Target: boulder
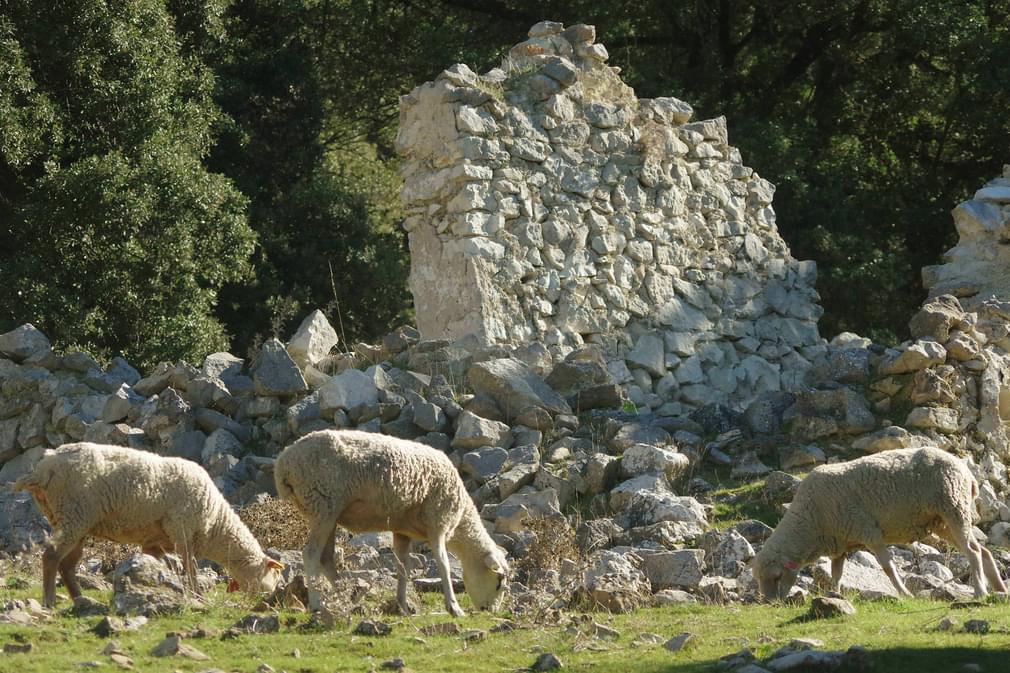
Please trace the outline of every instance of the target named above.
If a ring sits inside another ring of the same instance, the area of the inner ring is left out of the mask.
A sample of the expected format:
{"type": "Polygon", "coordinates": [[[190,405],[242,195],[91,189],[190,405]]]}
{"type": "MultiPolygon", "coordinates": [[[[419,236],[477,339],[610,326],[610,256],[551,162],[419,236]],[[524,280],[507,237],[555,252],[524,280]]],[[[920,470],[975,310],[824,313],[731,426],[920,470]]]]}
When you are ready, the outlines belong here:
{"type": "Polygon", "coordinates": [[[47,337],[29,322],[15,329],[0,335],[0,354],[16,362],[23,362],[30,358],[43,355],[51,351],[51,344],[47,337]]]}
{"type": "Polygon", "coordinates": [[[52,532],[51,527],[29,493],[23,492],[0,491],[0,551],[12,554],[28,551],[44,543],[52,532]]]}
{"type": "Polygon", "coordinates": [[[688,457],[675,451],[645,444],[635,444],[625,450],[621,458],[621,470],[628,478],[651,472],[659,472],[664,474],[670,483],[676,482],[683,476],[690,466],[690,461],[688,457]]]}
{"type": "Polygon", "coordinates": [[[453,448],[471,450],[486,446],[498,446],[502,448],[510,448],[512,441],[511,429],[506,424],[482,418],[468,411],[463,411],[458,418],[456,432],[451,444],[453,448]]]}
{"type": "Polygon", "coordinates": [[[296,364],[303,369],[324,359],[338,342],[337,334],[321,310],[315,310],[304,319],[287,345],[287,351],[296,364]]]}
{"type": "Polygon", "coordinates": [[[374,379],[364,372],[356,369],[348,369],[334,376],[318,390],[320,411],[325,415],[331,415],[338,410],[346,411],[362,405],[377,404],[379,400],[379,392],[374,379]]]}
{"type": "Polygon", "coordinates": [[[587,567],[582,576],[582,585],[585,596],[592,606],[612,612],[630,612],[647,603],[652,590],[649,580],[640,568],[642,560],[633,553],[622,553],[608,550],[596,552],[590,559],[587,567]]]}
{"type": "Polygon", "coordinates": [[[472,365],[467,373],[467,382],[475,393],[485,393],[495,399],[508,420],[512,420],[529,407],[540,407],[552,415],[573,413],[563,397],[553,390],[542,378],[538,376],[523,362],[509,358],[500,358],[472,365]]]}
{"type": "Polygon", "coordinates": [[[262,396],[273,396],[282,397],[291,396],[308,391],[308,387],[300,370],[288,353],[282,342],[274,338],[264,343],[252,366],[252,375],[255,394],[262,396]]]}

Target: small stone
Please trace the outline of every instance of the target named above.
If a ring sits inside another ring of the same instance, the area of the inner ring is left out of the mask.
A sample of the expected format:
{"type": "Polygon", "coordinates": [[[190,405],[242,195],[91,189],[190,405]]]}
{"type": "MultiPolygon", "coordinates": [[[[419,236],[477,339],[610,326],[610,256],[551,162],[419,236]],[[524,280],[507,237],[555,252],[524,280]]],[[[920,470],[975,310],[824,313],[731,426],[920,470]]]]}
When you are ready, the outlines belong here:
{"type": "Polygon", "coordinates": [[[156,645],[151,654],[156,657],[179,656],[200,661],[210,660],[209,656],[193,647],[182,642],[182,638],[177,634],[172,634],[156,645]]]}
{"type": "Polygon", "coordinates": [[[632,642],[635,645],[657,645],[666,642],[666,639],[662,636],[658,634],[645,632],[638,634],[632,642]]]}
{"type": "Polygon", "coordinates": [[[593,634],[596,637],[602,639],[618,639],[621,633],[617,630],[600,623],[594,622],[592,626],[593,634]]]}
{"type": "Polygon", "coordinates": [[[109,654],[110,659],[119,667],[128,670],[133,668],[133,661],[127,655],[117,652],[109,654]]]}
{"type": "Polygon", "coordinates": [[[256,634],[265,633],[275,633],[279,631],[280,625],[278,617],[274,615],[264,616],[254,614],[243,617],[232,627],[248,633],[256,634]]]}
{"type": "Polygon", "coordinates": [[[6,643],[3,647],[3,652],[6,654],[25,654],[31,652],[33,648],[32,643],[6,643]]]}
{"type": "Polygon", "coordinates": [[[967,620],[962,628],[963,632],[968,633],[972,633],[982,635],[988,633],[990,629],[990,624],[987,620],[977,619],[970,620],[967,620]]]}
{"type": "Polygon", "coordinates": [[[382,636],[389,635],[393,628],[387,623],[368,620],[364,620],[357,625],[354,631],[354,634],[368,636],[382,636]]]}
{"type": "Polygon", "coordinates": [[[812,600],[808,616],[813,619],[831,618],[846,615],[852,615],[856,614],[856,610],[852,603],[846,599],[823,596],[819,596],[812,600]]]}
{"type": "Polygon", "coordinates": [[[385,670],[396,670],[398,671],[406,668],[406,665],[404,659],[398,657],[393,659],[385,661],[380,665],[380,669],[385,670]]]}
{"type": "Polygon", "coordinates": [[[74,601],[74,604],[70,611],[75,617],[86,617],[107,615],[109,611],[108,606],[90,597],[82,595],[77,597],[74,601]]]}
{"type": "Polygon", "coordinates": [[[935,628],[939,631],[949,631],[953,630],[957,626],[957,622],[948,616],[943,617],[935,628]]]}
{"type": "Polygon", "coordinates": [[[428,637],[439,635],[459,635],[461,630],[457,622],[443,622],[442,623],[432,624],[421,628],[421,633],[428,637]]]}
{"type": "Polygon", "coordinates": [[[564,666],[560,659],[553,653],[544,653],[539,656],[531,668],[532,671],[548,671],[564,667],[564,666]]]}
{"type": "Polygon", "coordinates": [[[685,648],[696,638],[695,634],[688,632],[684,632],[672,638],[664,643],[663,647],[672,652],[677,652],[685,648]]]}
{"type": "Polygon", "coordinates": [[[480,629],[470,629],[464,632],[463,632],[461,636],[464,641],[469,642],[479,642],[484,640],[487,638],[488,632],[480,629]]]}

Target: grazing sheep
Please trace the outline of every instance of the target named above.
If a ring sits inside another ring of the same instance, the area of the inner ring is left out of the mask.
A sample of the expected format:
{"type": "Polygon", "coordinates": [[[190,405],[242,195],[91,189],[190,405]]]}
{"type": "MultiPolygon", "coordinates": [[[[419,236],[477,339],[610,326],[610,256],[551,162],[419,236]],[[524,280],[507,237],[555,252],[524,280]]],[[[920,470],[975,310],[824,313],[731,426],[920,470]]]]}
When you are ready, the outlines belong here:
{"type": "Polygon", "coordinates": [[[191,586],[195,587],[195,558],[208,558],[224,565],[234,577],[230,590],[240,587],[250,591],[272,591],[278,582],[283,565],[265,555],[257,541],[232,510],[201,465],[181,458],[167,458],[134,449],[83,442],[65,445],[43,457],[32,473],[15,482],[14,489],[30,491],[55,532],[43,555],[44,604],[51,608],[55,602],[55,580],[57,568],[72,598],[81,595],[75,572],[86,538],[90,535],[121,543],[139,544],[144,552],[161,557],[167,550],[180,554],[191,586]]]}
{"type": "Polygon", "coordinates": [[[321,570],[332,583],[337,579],[333,556],[335,529],[338,524],[353,532],[392,531],[394,552],[398,563],[397,603],[404,613],[409,612],[406,593],[410,541],[427,539],[439,570],[447,611],[456,616],[464,616],[455,596],[449,574],[448,548],[461,560],[465,587],[477,608],[497,608],[508,569],[504,553],[491,539],[454,466],[444,453],[425,445],[374,433],[324,430],[309,434],[287,447],[279,456],[274,469],[278,496],[293,503],[308,520],[310,531],[304,553],[310,609],[318,609],[321,601],[315,584],[321,570]]]}
{"type": "Polygon", "coordinates": [[[837,589],[843,571],[845,555],[856,548],[865,547],[874,554],[900,595],[911,595],[897,574],[887,545],[913,542],[921,539],[931,532],[951,542],[967,556],[971,569],[971,580],[976,597],[987,594],[986,577],[999,592],[1007,591],[989,551],[973,539],[971,532],[974,501],[978,494],[978,485],[963,461],[936,447],[888,451],[843,463],[817,467],[802,481],[787,512],[754,560],[752,566],[761,592],[766,599],[785,598],[799,570],[824,555],[831,558],[832,587],[837,589]]]}

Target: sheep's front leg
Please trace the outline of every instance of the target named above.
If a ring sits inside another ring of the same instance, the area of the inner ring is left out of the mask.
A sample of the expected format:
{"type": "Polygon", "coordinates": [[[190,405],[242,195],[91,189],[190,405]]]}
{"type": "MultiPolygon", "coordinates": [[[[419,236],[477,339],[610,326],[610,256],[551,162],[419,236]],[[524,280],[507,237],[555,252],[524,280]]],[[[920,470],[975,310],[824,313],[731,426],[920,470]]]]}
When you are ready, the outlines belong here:
{"type": "Polygon", "coordinates": [[[55,606],[56,592],[55,587],[57,573],[64,559],[80,545],[84,535],[64,529],[58,532],[47,546],[42,557],[43,581],[43,607],[51,608],[55,606]]]}
{"type": "Polygon", "coordinates": [[[336,587],[338,580],[338,575],[336,566],[335,549],[335,541],[336,525],[334,527],[323,546],[321,557],[321,571],[333,586],[336,587]]]}
{"type": "Polygon", "coordinates": [[[451,580],[449,560],[445,540],[445,533],[434,536],[430,541],[432,550],[443,586],[443,592],[447,611],[454,616],[459,617],[465,616],[465,613],[460,606],[455,596],[451,580]]]}
{"type": "Polygon", "coordinates": [[[323,561],[323,555],[327,542],[333,539],[337,519],[336,515],[327,515],[315,519],[311,524],[306,545],[303,554],[307,591],[310,610],[315,611],[321,609],[321,599],[318,584],[323,561]]]}
{"type": "Polygon", "coordinates": [[[404,614],[412,614],[407,597],[407,590],[410,562],[410,554],[411,540],[408,536],[397,533],[393,533],[393,548],[397,563],[397,573],[398,577],[397,592],[397,601],[400,611],[404,614]]]}
{"type": "Polygon", "coordinates": [[[875,556],[900,596],[912,596],[911,592],[906,588],[898,574],[894,565],[892,556],[888,547],[883,544],[872,546],[871,549],[875,556]]]}
{"type": "Polygon", "coordinates": [[[81,538],[77,545],[66,555],[59,565],[59,572],[64,584],[69,592],[71,599],[75,599],[82,594],[77,579],[76,573],[78,564],[82,555],[85,538],[81,538]]]}
{"type": "Polygon", "coordinates": [[[831,589],[834,591],[838,591],[840,586],[840,582],[842,578],[844,570],[844,566],[846,558],[844,554],[843,554],[831,559],[831,589]]]}

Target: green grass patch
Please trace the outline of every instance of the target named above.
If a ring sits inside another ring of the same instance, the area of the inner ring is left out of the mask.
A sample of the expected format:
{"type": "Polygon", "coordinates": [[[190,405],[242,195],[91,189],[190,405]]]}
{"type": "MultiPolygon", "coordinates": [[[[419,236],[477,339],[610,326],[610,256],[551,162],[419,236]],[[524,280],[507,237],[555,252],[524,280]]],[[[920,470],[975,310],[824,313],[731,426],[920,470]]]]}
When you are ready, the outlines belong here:
{"type": "Polygon", "coordinates": [[[717,529],[724,529],[745,520],[755,519],[773,527],[777,524],[781,517],[774,505],[769,503],[762,498],[761,491],[764,481],[758,481],[735,486],[717,489],[711,494],[713,507],[712,524],[717,529]]]}
{"type": "MultiPolygon", "coordinates": [[[[185,641],[211,657],[210,661],[152,657],[151,651],[167,632],[195,628],[224,630],[249,613],[253,601],[215,592],[208,608],[152,619],[141,631],[117,636],[121,649],[133,659],[135,670],[150,672],[222,670],[251,672],[264,662],[276,669],[300,673],[379,670],[382,663],[400,656],[413,671],[437,672],[514,671],[528,668],[542,652],[554,652],[570,671],[668,673],[712,671],[719,657],[750,647],[760,659],[797,637],[821,639],[824,649],[843,650],[857,644],[869,650],[874,670],[895,673],[959,670],[966,663],[978,663],[984,671],[1005,670],[1006,648],[1010,641],[1010,604],[992,603],[964,610],[952,610],[947,604],[918,600],[857,603],[859,613],[855,616],[826,621],[802,621],[805,607],[756,605],[738,606],[693,605],[645,609],[629,615],[548,613],[548,618],[515,617],[516,630],[490,634],[490,629],[510,614],[475,613],[457,621],[440,612],[440,595],[423,595],[422,615],[407,618],[364,615],[393,625],[390,636],[366,637],[352,633],[362,615],[338,617],[332,629],[306,630],[308,614],[280,611],[280,632],[227,639],[208,637],[185,641]],[[658,644],[640,642],[638,634],[651,633],[667,639],[688,630],[697,636],[684,652],[671,653],[658,644]],[[959,626],[941,633],[934,628],[947,615],[961,624],[968,619],[988,619],[992,628],[986,636],[964,633],[959,626]],[[482,640],[469,641],[458,635],[425,635],[423,627],[453,621],[464,631],[475,628],[488,632],[482,640]],[[591,636],[593,620],[618,631],[617,639],[601,639],[591,636]]],[[[101,652],[107,642],[88,631],[100,619],[57,616],[39,626],[0,625],[0,644],[30,642],[34,646],[29,654],[0,654],[0,670],[24,673],[89,670],[89,662],[101,662],[100,670],[118,670],[101,652]]],[[[38,596],[38,585],[29,590],[6,591],[6,598],[38,596]]],[[[88,593],[97,599],[108,600],[108,594],[88,593]]]]}

